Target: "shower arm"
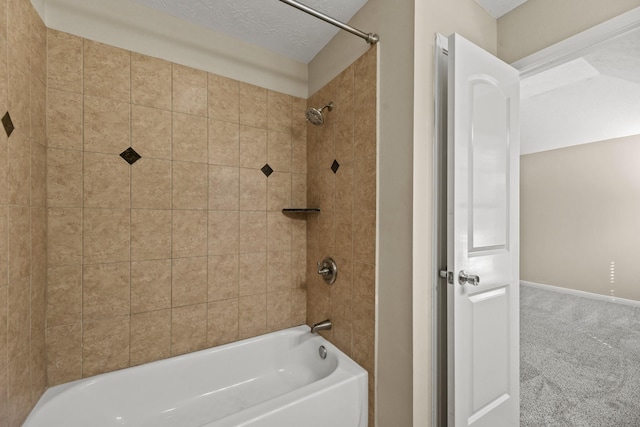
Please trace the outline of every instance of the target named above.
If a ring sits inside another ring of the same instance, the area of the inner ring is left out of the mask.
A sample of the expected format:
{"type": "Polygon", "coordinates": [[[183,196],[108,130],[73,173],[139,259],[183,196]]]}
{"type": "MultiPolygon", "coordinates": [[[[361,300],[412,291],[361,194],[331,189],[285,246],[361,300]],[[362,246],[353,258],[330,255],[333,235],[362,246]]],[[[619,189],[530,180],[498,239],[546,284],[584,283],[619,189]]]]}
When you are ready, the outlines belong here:
{"type": "Polygon", "coordinates": [[[379,40],[379,35],[372,33],[366,33],[348,25],[327,15],[301,3],[295,0],[280,0],[280,1],[311,15],[333,25],[364,39],[368,43],[372,45],[376,44],[379,40]]]}

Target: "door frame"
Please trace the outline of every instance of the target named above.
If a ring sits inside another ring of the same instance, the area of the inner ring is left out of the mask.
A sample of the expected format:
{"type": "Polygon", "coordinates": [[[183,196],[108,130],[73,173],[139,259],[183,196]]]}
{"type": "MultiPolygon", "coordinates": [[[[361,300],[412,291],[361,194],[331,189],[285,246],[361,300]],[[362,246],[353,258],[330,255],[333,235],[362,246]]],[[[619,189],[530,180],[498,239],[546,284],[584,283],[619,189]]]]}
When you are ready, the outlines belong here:
{"type": "MultiPolygon", "coordinates": [[[[447,38],[440,34],[436,34],[434,91],[435,111],[434,117],[433,190],[432,252],[433,256],[432,299],[432,414],[431,418],[433,427],[443,427],[447,425],[447,360],[446,281],[439,276],[439,270],[446,268],[446,240],[447,218],[446,212],[447,176],[446,138],[447,132],[447,38]]],[[[640,28],[640,6],[510,64],[520,71],[520,76],[526,78],[582,56],[597,45],[640,28]]]]}

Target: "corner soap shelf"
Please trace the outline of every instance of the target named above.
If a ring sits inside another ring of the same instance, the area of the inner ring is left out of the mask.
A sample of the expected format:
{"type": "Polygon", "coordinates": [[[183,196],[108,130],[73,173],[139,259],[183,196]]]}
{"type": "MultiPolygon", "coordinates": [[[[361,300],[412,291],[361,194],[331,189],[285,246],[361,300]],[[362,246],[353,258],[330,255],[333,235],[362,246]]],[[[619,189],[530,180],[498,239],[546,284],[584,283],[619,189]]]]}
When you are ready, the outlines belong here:
{"type": "Polygon", "coordinates": [[[282,211],[284,213],[319,213],[321,209],[317,208],[283,208],[282,211]]]}

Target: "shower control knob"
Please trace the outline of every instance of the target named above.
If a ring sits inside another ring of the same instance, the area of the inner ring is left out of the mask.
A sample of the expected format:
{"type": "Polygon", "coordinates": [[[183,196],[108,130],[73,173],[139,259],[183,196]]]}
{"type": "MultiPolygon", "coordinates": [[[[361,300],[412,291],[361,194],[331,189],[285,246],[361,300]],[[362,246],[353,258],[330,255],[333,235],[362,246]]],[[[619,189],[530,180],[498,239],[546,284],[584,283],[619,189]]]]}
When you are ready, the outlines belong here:
{"type": "Polygon", "coordinates": [[[458,281],[460,285],[471,284],[469,285],[478,286],[480,281],[480,280],[479,276],[466,274],[462,269],[459,273],[458,277],[458,281]]]}
{"type": "Polygon", "coordinates": [[[322,261],[317,263],[318,270],[318,274],[322,276],[323,279],[327,284],[332,285],[336,280],[338,271],[337,270],[337,266],[334,260],[330,257],[325,257],[322,261]]]}

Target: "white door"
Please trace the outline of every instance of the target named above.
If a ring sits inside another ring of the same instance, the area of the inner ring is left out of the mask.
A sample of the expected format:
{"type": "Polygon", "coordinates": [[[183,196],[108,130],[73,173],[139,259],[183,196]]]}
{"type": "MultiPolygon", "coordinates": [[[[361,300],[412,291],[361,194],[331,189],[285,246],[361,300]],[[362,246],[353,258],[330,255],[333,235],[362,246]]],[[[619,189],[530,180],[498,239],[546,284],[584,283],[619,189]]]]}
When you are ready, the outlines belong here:
{"type": "Polygon", "coordinates": [[[454,34],[448,40],[449,57],[448,74],[448,282],[448,418],[450,427],[513,427],[519,425],[519,100],[519,72],[458,35],[454,34]]]}

